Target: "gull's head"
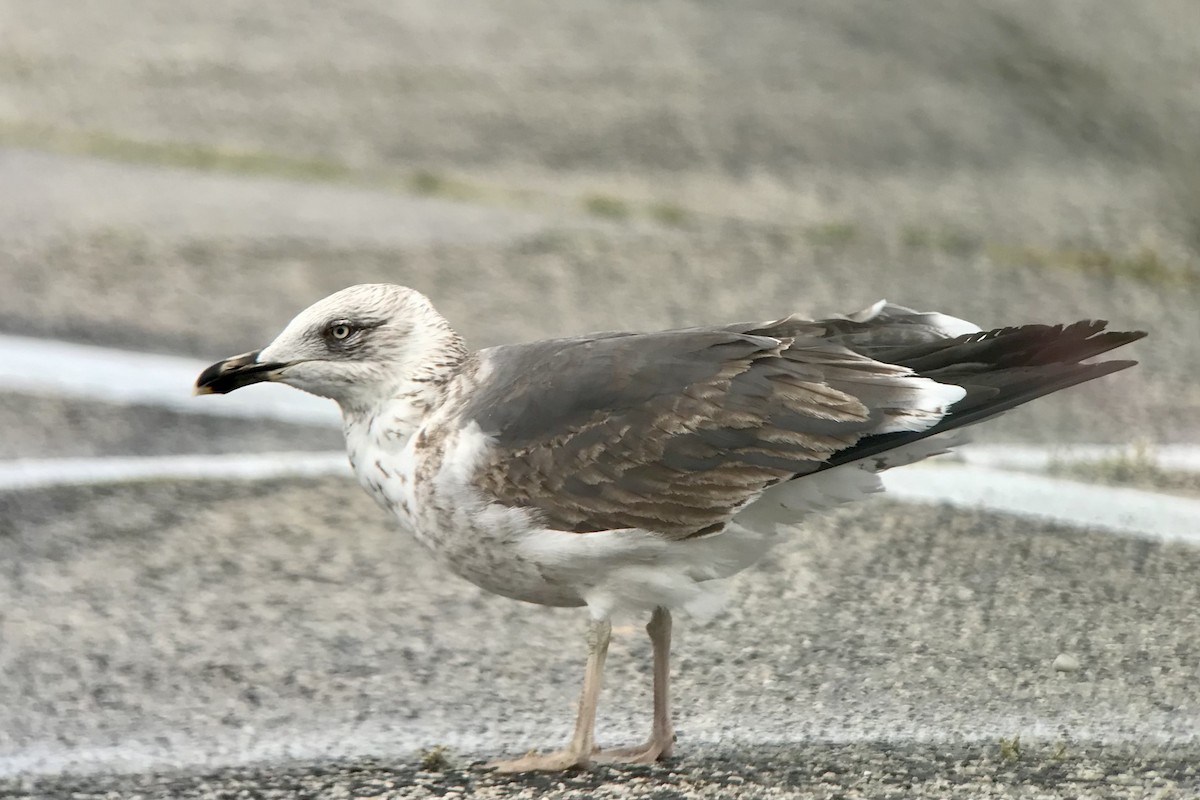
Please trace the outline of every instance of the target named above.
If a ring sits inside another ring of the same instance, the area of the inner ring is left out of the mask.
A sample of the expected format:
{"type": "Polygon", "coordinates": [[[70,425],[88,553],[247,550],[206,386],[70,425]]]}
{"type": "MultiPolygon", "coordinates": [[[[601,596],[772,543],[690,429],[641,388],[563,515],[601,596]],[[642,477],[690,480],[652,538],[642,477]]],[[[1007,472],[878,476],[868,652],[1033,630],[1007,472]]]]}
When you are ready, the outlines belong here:
{"type": "Polygon", "coordinates": [[[331,398],[346,406],[368,405],[383,398],[405,380],[429,379],[433,370],[450,368],[465,355],[461,341],[424,295],[406,287],[388,284],[365,284],[346,288],[312,305],[297,315],[271,343],[262,349],[225,359],[205,369],[196,382],[195,394],[227,393],[250,384],[266,381],[282,382],[315,395],[331,398]]]}

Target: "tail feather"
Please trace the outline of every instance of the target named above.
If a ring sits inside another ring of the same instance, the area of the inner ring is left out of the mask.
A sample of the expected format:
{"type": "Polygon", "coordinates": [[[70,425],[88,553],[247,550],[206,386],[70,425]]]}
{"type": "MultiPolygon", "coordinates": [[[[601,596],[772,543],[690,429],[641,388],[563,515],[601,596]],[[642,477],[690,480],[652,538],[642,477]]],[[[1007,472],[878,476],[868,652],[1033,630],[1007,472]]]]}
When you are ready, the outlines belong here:
{"type": "Polygon", "coordinates": [[[974,424],[1042,396],[1134,366],[1137,361],[1117,360],[1095,363],[1080,362],[1145,337],[1143,331],[1105,331],[1106,321],[1083,321],[1065,326],[1032,325],[968,334],[952,339],[881,349],[868,353],[871,357],[909,367],[924,377],[963,387],[966,393],[937,424],[923,431],[891,433],[867,437],[830,460],[825,469],[858,460],[940,433],[974,424]]]}
{"type": "Polygon", "coordinates": [[[947,370],[949,374],[979,370],[994,370],[1008,367],[1074,363],[1093,357],[1144,337],[1145,331],[1120,332],[1103,330],[1108,323],[1101,320],[1075,322],[1070,325],[1029,325],[1012,328],[1004,328],[906,347],[882,348],[868,355],[878,359],[907,366],[921,374],[936,378],[939,370],[947,370]]]}

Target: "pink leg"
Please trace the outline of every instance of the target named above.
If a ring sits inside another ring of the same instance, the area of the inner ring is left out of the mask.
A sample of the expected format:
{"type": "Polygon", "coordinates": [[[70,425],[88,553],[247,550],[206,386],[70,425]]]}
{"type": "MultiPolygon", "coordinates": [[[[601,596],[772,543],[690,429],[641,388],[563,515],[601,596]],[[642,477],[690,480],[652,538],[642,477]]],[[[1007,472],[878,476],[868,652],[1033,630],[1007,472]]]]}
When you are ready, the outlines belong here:
{"type": "Polygon", "coordinates": [[[593,621],[588,636],[589,655],[573,738],[564,749],[544,755],[532,753],[517,759],[492,762],[488,766],[500,772],[559,771],[575,767],[586,767],[591,760],[594,749],[594,733],[597,706],[602,683],[603,672],[611,634],[611,623],[607,620],[593,621]]]}
{"type": "Polygon", "coordinates": [[[653,695],[654,715],[650,738],[640,746],[596,752],[595,761],[609,763],[652,763],[660,759],[670,757],[673,751],[674,733],[671,717],[669,683],[670,673],[669,658],[672,622],[669,610],[663,607],[655,609],[650,621],[646,627],[653,646],[653,695]]]}

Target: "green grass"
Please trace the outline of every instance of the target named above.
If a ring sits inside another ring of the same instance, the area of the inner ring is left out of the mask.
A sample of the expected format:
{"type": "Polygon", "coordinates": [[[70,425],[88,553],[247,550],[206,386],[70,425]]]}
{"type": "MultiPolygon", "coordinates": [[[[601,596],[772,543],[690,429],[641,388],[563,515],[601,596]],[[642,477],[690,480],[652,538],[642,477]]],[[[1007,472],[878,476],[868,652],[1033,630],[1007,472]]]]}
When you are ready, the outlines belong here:
{"type": "Polygon", "coordinates": [[[939,249],[944,252],[953,255],[964,256],[976,252],[981,246],[982,242],[978,236],[959,229],[948,229],[940,232],[937,237],[936,242],[939,249]]]}
{"type": "MultiPolygon", "coordinates": [[[[145,141],[92,132],[65,132],[27,126],[0,126],[0,143],[12,144],[73,155],[89,156],[117,161],[246,175],[275,177],[306,182],[347,183],[461,200],[480,200],[488,193],[482,188],[460,180],[453,180],[429,170],[419,170],[407,178],[397,173],[367,173],[335,160],[297,157],[268,153],[236,150],[195,143],[145,141]]],[[[494,199],[503,200],[502,193],[494,192],[494,199]]]]}
{"type": "Polygon", "coordinates": [[[496,190],[490,191],[485,187],[454,178],[450,178],[430,170],[417,170],[410,178],[408,185],[413,192],[423,195],[462,201],[479,202],[489,202],[498,205],[528,203],[528,199],[519,199],[515,193],[507,193],[496,190]]]}
{"type": "Polygon", "coordinates": [[[419,768],[425,772],[442,772],[453,767],[449,748],[443,745],[435,745],[420,752],[419,757],[419,768]]]}
{"type": "Polygon", "coordinates": [[[987,248],[988,255],[997,263],[1018,266],[1030,266],[1049,269],[1064,269],[1114,279],[1127,279],[1158,286],[1183,286],[1200,285],[1200,274],[1183,266],[1170,264],[1153,248],[1146,246],[1125,254],[1117,254],[1105,250],[1086,248],[1072,248],[1050,249],[1031,247],[994,245],[987,248]]]}
{"type": "Polygon", "coordinates": [[[825,223],[809,226],[805,231],[805,236],[811,244],[823,247],[839,248],[847,246],[857,240],[859,236],[859,229],[854,223],[842,221],[825,223]]]}
{"type": "Polygon", "coordinates": [[[422,170],[417,172],[412,176],[411,183],[413,190],[420,194],[431,195],[436,195],[444,192],[446,188],[446,181],[442,176],[426,170],[422,170]]]}
{"type": "Polygon", "coordinates": [[[907,249],[914,250],[925,250],[932,249],[935,239],[933,231],[927,228],[919,226],[907,226],[902,230],[901,237],[901,242],[907,249]]]}
{"type": "Polygon", "coordinates": [[[1047,766],[1053,763],[1061,763],[1068,760],[1072,757],[1069,751],[1067,742],[1062,740],[1054,743],[1036,744],[1031,747],[1022,745],[1020,734],[1016,734],[1012,738],[1001,737],[998,742],[999,759],[1011,765],[1023,761],[1032,768],[1039,764],[1047,766]]]}
{"type": "MultiPolygon", "coordinates": [[[[141,140],[95,131],[66,131],[49,127],[0,120],[0,144],[78,156],[87,156],[116,161],[253,176],[263,176],[310,182],[343,183],[428,196],[500,206],[535,207],[559,203],[558,199],[528,190],[488,186],[450,177],[429,169],[420,169],[411,173],[366,171],[332,159],[294,157],[280,154],[239,150],[198,143],[141,140]]],[[[626,219],[644,211],[647,216],[663,225],[682,227],[688,223],[691,215],[683,206],[665,201],[653,203],[641,211],[621,197],[596,192],[581,199],[584,209],[592,215],[617,220],[626,219]]]]}
{"type": "Polygon", "coordinates": [[[68,155],[92,157],[115,161],[252,176],[272,177],[308,182],[351,184],[379,189],[500,205],[527,205],[530,200],[521,193],[494,189],[447,177],[430,170],[419,170],[413,173],[366,171],[332,159],[294,157],[280,154],[239,150],[196,143],[138,140],[100,132],[59,130],[41,126],[0,122],[0,144],[68,155]]]}
{"type": "Polygon", "coordinates": [[[901,235],[901,242],[908,250],[936,250],[950,255],[965,256],[975,252],[981,247],[980,237],[963,230],[954,228],[935,230],[919,226],[910,225],[904,228],[901,235]]]}
{"type": "Polygon", "coordinates": [[[40,126],[21,124],[0,124],[0,143],[74,155],[90,156],[118,161],[232,173],[280,177],[298,180],[327,182],[348,181],[355,177],[355,172],[348,165],[328,159],[291,157],[277,154],[239,150],[197,143],[137,140],[99,132],[58,130],[40,126]]]}
{"type": "Polygon", "coordinates": [[[661,224],[672,227],[683,227],[689,222],[689,214],[682,206],[668,202],[658,202],[649,206],[648,211],[650,217],[661,224]]]}
{"type": "Polygon", "coordinates": [[[587,212],[593,215],[610,219],[624,219],[630,216],[632,210],[627,202],[619,198],[611,195],[601,194],[592,194],[584,198],[584,207],[587,212]]]}

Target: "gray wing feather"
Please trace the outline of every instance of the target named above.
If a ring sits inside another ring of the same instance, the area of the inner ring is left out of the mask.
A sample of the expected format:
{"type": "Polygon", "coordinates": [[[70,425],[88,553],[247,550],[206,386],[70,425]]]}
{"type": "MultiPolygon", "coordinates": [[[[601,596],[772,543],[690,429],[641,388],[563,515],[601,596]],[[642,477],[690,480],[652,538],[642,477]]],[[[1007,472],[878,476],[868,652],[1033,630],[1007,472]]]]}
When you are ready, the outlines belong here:
{"type": "Polygon", "coordinates": [[[926,382],[914,380],[909,369],[872,360],[838,343],[829,323],[860,328],[866,324],[849,321],[810,322],[791,318],[771,323],[547,341],[481,351],[486,377],[463,409],[464,417],[476,421],[493,442],[477,480],[498,502],[537,510],[549,528],[579,532],[639,527],[678,539],[713,532],[773,483],[812,472],[913,405],[926,382]]]}

